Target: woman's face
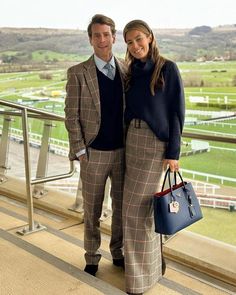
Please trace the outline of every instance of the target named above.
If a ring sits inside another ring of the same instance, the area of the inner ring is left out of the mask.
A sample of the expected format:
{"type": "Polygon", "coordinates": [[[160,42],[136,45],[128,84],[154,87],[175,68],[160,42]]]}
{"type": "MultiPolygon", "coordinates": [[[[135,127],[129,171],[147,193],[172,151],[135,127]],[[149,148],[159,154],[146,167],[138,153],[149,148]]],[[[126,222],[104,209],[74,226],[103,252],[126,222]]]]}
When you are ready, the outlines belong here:
{"type": "Polygon", "coordinates": [[[151,43],[152,39],[151,35],[149,36],[148,36],[142,32],[137,30],[131,30],[126,33],[126,40],[128,50],[133,57],[142,61],[146,61],[148,55],[149,49],[149,44],[151,43]]]}

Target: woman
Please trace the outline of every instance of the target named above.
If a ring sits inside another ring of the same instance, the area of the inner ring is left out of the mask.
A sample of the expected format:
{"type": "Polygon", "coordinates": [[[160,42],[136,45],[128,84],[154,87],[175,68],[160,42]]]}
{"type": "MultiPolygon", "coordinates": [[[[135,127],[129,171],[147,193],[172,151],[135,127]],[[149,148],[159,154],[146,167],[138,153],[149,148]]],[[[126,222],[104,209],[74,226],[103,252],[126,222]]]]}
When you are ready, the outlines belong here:
{"type": "Polygon", "coordinates": [[[175,63],[166,59],[160,55],[154,35],[148,24],[141,20],[133,20],[126,25],[122,33],[127,46],[126,60],[128,65],[128,71],[126,85],[126,103],[125,120],[127,125],[126,156],[126,168],[123,207],[124,233],[125,269],[126,289],[129,294],[141,294],[153,286],[162,277],[162,261],[160,236],[154,232],[154,223],[152,199],[154,193],[160,189],[160,181],[167,166],[173,171],[178,171],[179,167],[178,161],[180,152],[181,135],[184,122],[184,94],[180,74],[175,63]]]}

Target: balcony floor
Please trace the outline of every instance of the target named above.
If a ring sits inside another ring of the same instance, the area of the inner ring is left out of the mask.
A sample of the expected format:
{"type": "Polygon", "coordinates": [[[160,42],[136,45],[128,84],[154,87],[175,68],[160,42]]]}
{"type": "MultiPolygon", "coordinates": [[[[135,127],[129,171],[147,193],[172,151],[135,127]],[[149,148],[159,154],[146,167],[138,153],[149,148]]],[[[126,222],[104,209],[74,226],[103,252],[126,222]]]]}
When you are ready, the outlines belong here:
{"type": "MultiPolygon", "coordinates": [[[[16,233],[16,231],[28,225],[26,206],[22,203],[6,196],[6,195],[0,197],[0,288],[0,295],[8,295],[12,294],[17,295],[58,294],[66,294],[97,295],[104,294],[111,295],[125,294],[124,283],[124,272],[119,268],[112,265],[111,257],[108,250],[109,237],[106,233],[102,233],[102,257],[96,279],[84,272],[83,227],[82,219],[59,213],[57,205],[54,212],[52,203],[48,208],[51,212],[46,212],[41,209],[35,209],[35,221],[46,226],[47,229],[23,236],[16,233]]],[[[172,261],[167,259],[167,270],[165,275],[158,284],[144,294],[155,295],[183,294],[187,295],[208,294],[218,295],[225,294],[236,294],[236,288],[230,285],[172,261]]],[[[60,195],[55,196],[53,204],[61,202],[56,198],[60,195]]],[[[39,203],[45,202],[42,199],[39,203]]]]}

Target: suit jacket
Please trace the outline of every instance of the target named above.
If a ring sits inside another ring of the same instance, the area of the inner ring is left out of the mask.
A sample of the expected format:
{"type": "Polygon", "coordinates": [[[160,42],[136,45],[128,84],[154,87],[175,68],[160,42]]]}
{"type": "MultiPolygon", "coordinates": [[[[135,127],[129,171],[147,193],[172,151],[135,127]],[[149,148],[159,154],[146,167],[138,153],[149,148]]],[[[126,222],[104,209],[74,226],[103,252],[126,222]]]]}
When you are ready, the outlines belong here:
{"type": "MultiPolygon", "coordinates": [[[[70,148],[69,155],[70,160],[74,160],[77,159],[76,154],[80,151],[87,148],[96,137],[100,128],[101,116],[100,101],[99,88],[96,70],[96,67],[93,54],[89,59],[68,69],[67,74],[66,92],[67,92],[65,103],[65,125],[68,132],[70,148]]],[[[116,68],[119,72],[122,80],[123,93],[124,93],[124,82],[123,78],[125,73],[125,66],[124,62],[116,58],[115,57],[116,68]]],[[[123,105],[125,105],[125,99],[123,94],[123,105]]]]}

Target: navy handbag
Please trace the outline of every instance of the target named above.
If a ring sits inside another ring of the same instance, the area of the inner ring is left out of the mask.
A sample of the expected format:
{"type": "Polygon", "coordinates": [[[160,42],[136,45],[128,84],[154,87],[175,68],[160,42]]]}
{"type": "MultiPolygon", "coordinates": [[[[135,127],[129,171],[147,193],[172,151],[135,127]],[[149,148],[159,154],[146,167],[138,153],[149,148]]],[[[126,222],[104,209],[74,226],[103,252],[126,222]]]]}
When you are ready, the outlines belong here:
{"type": "Polygon", "coordinates": [[[197,198],[191,183],[183,181],[182,175],[178,172],[171,173],[170,168],[166,172],[161,192],[154,194],[154,210],[155,232],[167,235],[171,235],[183,229],[199,220],[203,217],[201,209],[197,198]],[[164,190],[165,184],[168,176],[168,181],[169,187],[164,190]],[[178,185],[177,183],[177,173],[181,181],[178,185]]]}

